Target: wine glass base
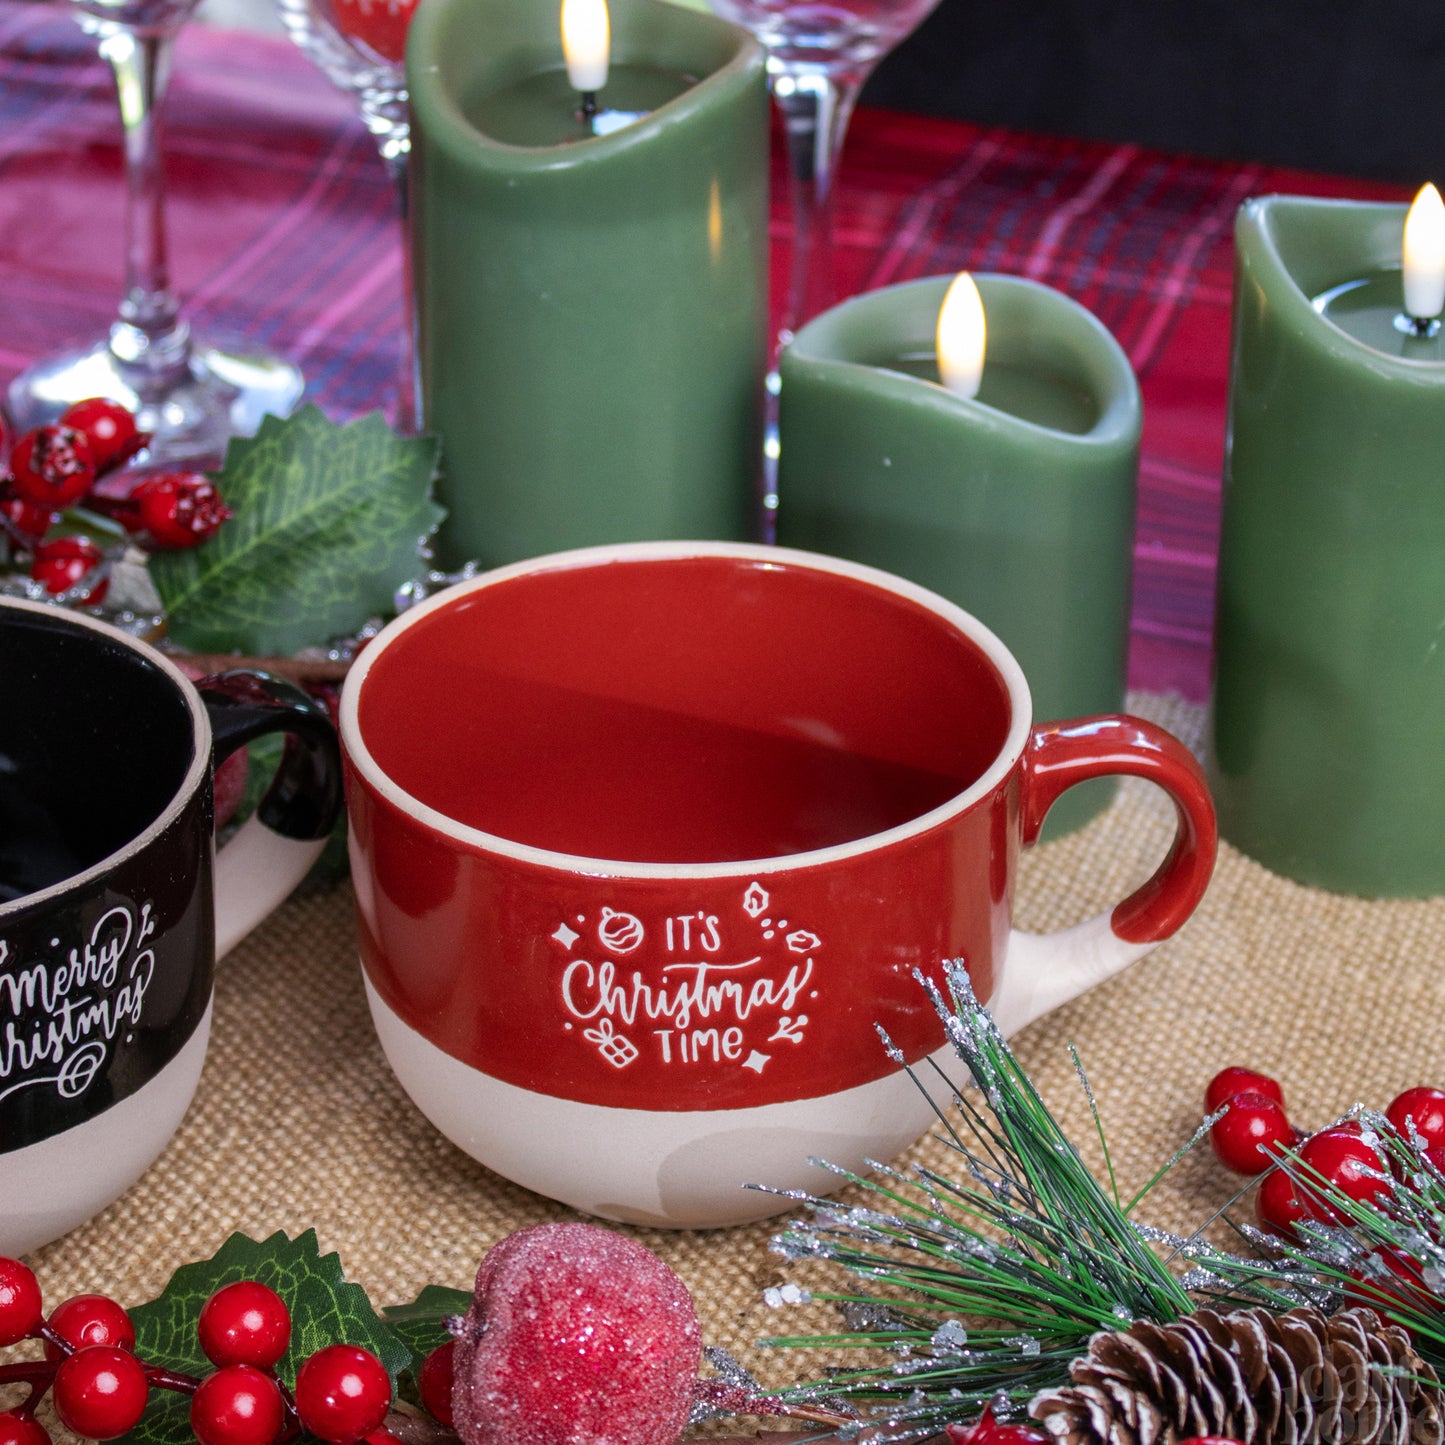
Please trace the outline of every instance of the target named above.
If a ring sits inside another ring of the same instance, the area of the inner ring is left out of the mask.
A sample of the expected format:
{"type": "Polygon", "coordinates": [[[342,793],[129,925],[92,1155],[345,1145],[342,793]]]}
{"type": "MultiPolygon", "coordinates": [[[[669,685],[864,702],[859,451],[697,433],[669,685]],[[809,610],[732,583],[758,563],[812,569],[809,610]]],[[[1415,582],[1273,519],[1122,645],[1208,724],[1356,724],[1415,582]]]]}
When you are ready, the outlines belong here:
{"type": "Polygon", "coordinates": [[[105,342],[92,347],[47,358],[16,377],[7,390],[6,410],[17,432],[52,422],[74,401],[105,395],[136,412],[139,427],[153,434],[147,456],[150,461],[198,466],[220,462],[230,435],[253,435],[265,414],[288,415],[301,397],[305,381],[295,365],[263,353],[236,353],[201,345],[193,350],[188,371],[177,381],[150,383],[138,370],[119,363],[105,342]]]}

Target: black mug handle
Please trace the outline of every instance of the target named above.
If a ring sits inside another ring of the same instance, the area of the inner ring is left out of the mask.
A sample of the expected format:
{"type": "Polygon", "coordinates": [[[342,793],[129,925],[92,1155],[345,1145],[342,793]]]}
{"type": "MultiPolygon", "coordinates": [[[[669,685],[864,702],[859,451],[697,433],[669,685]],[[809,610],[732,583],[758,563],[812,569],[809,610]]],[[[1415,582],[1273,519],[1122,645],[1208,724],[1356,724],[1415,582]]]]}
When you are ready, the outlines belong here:
{"type": "Polygon", "coordinates": [[[205,678],[195,683],[212,724],[212,770],[239,747],[267,733],[286,733],[285,752],[273,780],[254,813],[218,852],[216,862],[216,957],[221,957],[287,897],[323,849],[342,806],[341,764],[336,732],[325,706],[285,679],[252,670],[233,670],[205,678]]]}

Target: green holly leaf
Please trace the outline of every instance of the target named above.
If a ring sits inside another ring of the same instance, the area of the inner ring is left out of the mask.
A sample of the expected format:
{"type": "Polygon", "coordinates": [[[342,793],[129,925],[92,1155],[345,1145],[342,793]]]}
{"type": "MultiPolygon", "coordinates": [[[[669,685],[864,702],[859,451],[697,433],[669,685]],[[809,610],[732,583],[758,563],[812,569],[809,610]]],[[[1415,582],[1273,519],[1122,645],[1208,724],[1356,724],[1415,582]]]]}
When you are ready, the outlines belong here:
{"type": "Polygon", "coordinates": [[[385,1307],[382,1312],[385,1321],[407,1344],[419,1364],[433,1350],[451,1338],[444,1322],[449,1317],[464,1315],[473,1299],[470,1291],[428,1284],[411,1304],[385,1307]]]}
{"type": "Polygon", "coordinates": [[[446,513],[430,498],[440,444],[432,437],[397,437],[378,412],[338,427],[310,404],[286,419],[265,416],[254,438],[232,438],[215,483],[234,515],[212,538],[195,549],[156,553],[148,569],[167,613],[170,639],[185,649],[286,655],[358,630],[370,617],[391,615],[396,590],[421,570],[420,546],[446,513]]]}
{"type": "MultiPolygon", "coordinates": [[[[326,1344],[343,1342],[367,1348],[381,1360],[394,1382],[418,1363],[402,1337],[378,1316],[362,1287],[345,1280],[337,1254],[320,1255],[315,1230],[309,1230],[293,1240],[280,1231],[260,1243],[238,1233],[231,1236],[211,1260],[184,1265],[173,1274],[161,1296],[128,1312],[136,1330],[136,1354],[148,1363],[200,1378],[215,1369],[200,1349],[196,1327],[201,1307],[218,1287],[242,1279],[258,1280],[278,1292],[292,1314],[291,1346],[276,1368],[278,1376],[293,1387],[299,1365],[326,1344]]],[[[153,1388],[145,1417],[124,1439],[128,1445],[195,1445],[189,1421],[189,1394],[153,1388]]]]}

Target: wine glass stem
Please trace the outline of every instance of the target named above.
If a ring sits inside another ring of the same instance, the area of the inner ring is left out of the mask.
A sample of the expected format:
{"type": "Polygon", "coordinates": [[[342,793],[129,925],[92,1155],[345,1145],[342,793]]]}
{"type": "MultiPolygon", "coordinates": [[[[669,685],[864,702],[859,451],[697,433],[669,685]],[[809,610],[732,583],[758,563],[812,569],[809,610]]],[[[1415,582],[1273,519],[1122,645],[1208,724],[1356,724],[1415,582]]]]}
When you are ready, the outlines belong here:
{"type": "Polygon", "coordinates": [[[382,155],[397,195],[400,228],[403,317],[399,384],[396,411],[396,429],[404,435],[417,434],[422,427],[420,382],[417,335],[417,316],[414,295],[409,214],[409,146],[382,146],[382,155]]]}
{"type": "Polygon", "coordinates": [[[188,327],[179,317],[179,304],[169,285],[164,208],[161,115],[176,31],[175,27],[117,28],[103,37],[99,49],[114,74],[122,120],[127,191],[125,217],[125,295],[111,331],[111,349],[122,367],[143,377],[147,386],[167,385],[189,366],[188,327]]]}
{"type": "Polygon", "coordinates": [[[833,186],[837,157],[864,77],[863,73],[838,75],[815,68],[776,68],[770,78],[773,97],[784,118],[794,227],[789,279],[778,342],[780,350],[802,324],[831,304],[834,294],[832,214],[833,186]]]}

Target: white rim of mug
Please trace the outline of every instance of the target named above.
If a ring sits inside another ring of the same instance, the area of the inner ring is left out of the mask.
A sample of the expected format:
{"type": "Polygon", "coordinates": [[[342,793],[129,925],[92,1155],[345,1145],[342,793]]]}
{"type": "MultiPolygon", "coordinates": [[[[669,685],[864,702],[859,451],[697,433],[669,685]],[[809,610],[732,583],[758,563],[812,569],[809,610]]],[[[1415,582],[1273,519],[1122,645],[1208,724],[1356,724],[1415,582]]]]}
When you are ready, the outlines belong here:
{"type": "Polygon", "coordinates": [[[802,550],[754,543],[664,542],[616,544],[565,551],[503,566],[438,592],[391,622],[362,652],[345,678],[339,713],[339,728],[346,756],[363,779],[392,806],[441,835],[477,850],[560,871],[630,878],[704,879],[808,869],[853,859],[927,832],[963,813],[994,791],[1022,755],[1032,724],[1032,698],[1021,668],[997,635],[968,612],[928,589],[869,566],[802,550]],[[829,847],[764,858],[688,864],[613,860],[551,850],[517,842],[458,821],[422,802],[397,784],[377,763],[362,738],[358,717],[359,697],[373,664],[392,642],[431,613],[445,609],[472,593],[545,572],[649,560],[669,560],[714,557],[828,573],[869,584],[922,607],[959,632],[982,651],[1003,681],[1011,711],[1008,734],[996,757],[980,777],[944,803],[895,827],[829,847]]]}
{"type": "Polygon", "coordinates": [[[91,630],[111,642],[119,642],[144,658],[175,683],[191,714],[195,751],[188,771],[164,810],[141,832],[118,849],[91,866],[56,883],[0,905],[0,922],[36,905],[55,901],[68,893],[97,881],[123,862],[139,853],[178,818],[204,779],[210,761],[209,720],[197,690],[170,660],[155,648],[102,621],[74,611],[17,598],[0,598],[0,607],[34,613],[51,621],[91,630]]]}

